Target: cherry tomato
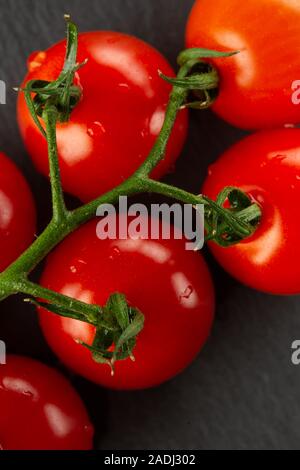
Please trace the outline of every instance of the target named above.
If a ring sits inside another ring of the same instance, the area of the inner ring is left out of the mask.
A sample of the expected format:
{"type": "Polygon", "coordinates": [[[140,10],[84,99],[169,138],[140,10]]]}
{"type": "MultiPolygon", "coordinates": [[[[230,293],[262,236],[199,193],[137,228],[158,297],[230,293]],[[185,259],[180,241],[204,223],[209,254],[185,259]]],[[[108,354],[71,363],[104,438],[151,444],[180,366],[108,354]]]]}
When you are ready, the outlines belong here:
{"type": "MultiPolygon", "coordinates": [[[[76,83],[82,88],[83,98],[72,113],[70,122],[58,126],[57,135],[63,186],[66,191],[84,200],[90,200],[111,189],[133,174],[149,153],[160,131],[163,121],[171,87],[158,76],[159,69],[167,75],[174,76],[174,72],[161,54],[149,45],[134,37],[114,32],[90,32],[79,35],[78,62],[88,58],[88,63],[77,72],[76,83]]],[[[39,171],[48,176],[47,144],[32,119],[26,106],[22,92],[18,101],[18,119],[22,135],[27,148],[39,171]]],[[[29,60],[29,71],[24,82],[36,78],[51,81],[57,78],[62,68],[65,52],[65,40],[45,51],[33,54],[29,60]]],[[[186,136],[187,124],[187,114],[184,110],[179,116],[169,143],[166,157],[154,171],[153,176],[157,178],[163,175],[172,167],[182,148],[186,136]]]]}
{"type": "Polygon", "coordinates": [[[238,0],[197,0],[194,6],[187,25],[186,40],[187,47],[200,47],[226,51],[238,50],[240,53],[230,58],[213,60],[221,78],[220,93],[213,107],[214,111],[222,118],[237,127],[249,129],[261,129],[281,126],[285,124],[300,123],[300,106],[293,104],[293,94],[297,93],[294,98],[299,99],[299,92],[292,90],[292,84],[299,79],[300,59],[300,13],[299,2],[294,0],[250,0],[242,2],[238,0]]]}
{"type": "Polygon", "coordinates": [[[106,364],[97,364],[93,361],[90,351],[83,346],[76,343],[76,339],[91,345],[95,335],[94,327],[78,321],[57,316],[44,310],[41,311],[41,326],[49,344],[64,363],[81,375],[99,384],[116,389],[140,389],[155,386],[173,377],[185,368],[195,357],[208,337],[212,325],[214,305],[214,295],[212,283],[207,267],[201,255],[185,249],[185,240],[167,240],[133,239],[99,240],[96,236],[96,222],[93,221],[68,237],[49,257],[42,279],[43,285],[56,291],[86,302],[104,305],[111,294],[117,292],[124,293],[131,305],[140,309],[145,314],[145,325],[137,340],[137,344],[134,350],[135,362],[128,359],[116,362],[114,377],[106,364]]]}
{"type": "Polygon", "coordinates": [[[232,185],[240,188],[249,194],[251,198],[261,206],[262,212],[262,218],[258,229],[252,237],[235,246],[228,248],[222,248],[212,243],[211,248],[216,258],[225,269],[240,281],[256,289],[275,294],[300,294],[299,202],[300,198],[300,129],[283,129],[279,130],[261,132],[246,138],[235,145],[224,154],[215,164],[210,167],[208,176],[202,191],[210,197],[215,197],[224,186],[232,185]]]}
{"type": "Polygon", "coordinates": [[[36,217],[34,201],[27,183],[22,175],[13,162],[8,159],[3,153],[0,153],[0,244],[1,248],[0,261],[0,271],[2,271],[20,255],[28,246],[33,239],[35,231],[36,217]]]}
{"type": "Polygon", "coordinates": [[[7,450],[87,450],[92,448],[93,429],[82,401],[66,379],[56,371],[34,360],[25,357],[9,355],[7,359],[7,365],[0,365],[0,449],[7,450]]]}

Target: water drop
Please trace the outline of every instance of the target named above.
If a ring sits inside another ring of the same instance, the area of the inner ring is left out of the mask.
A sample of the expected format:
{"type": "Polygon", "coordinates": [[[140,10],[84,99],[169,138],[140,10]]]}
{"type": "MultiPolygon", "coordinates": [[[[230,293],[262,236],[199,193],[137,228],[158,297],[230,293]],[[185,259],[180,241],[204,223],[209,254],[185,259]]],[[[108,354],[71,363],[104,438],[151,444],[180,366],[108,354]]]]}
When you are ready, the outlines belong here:
{"type": "Polygon", "coordinates": [[[106,131],[104,127],[99,121],[95,121],[88,127],[87,132],[90,137],[96,137],[98,136],[106,133],[106,131]]]}
{"type": "Polygon", "coordinates": [[[75,274],[77,273],[77,268],[75,266],[71,266],[70,269],[71,272],[75,274]]]}
{"type": "Polygon", "coordinates": [[[22,393],[23,395],[29,398],[33,398],[34,396],[34,395],[31,391],[27,390],[23,390],[22,393]]]}
{"type": "Polygon", "coordinates": [[[112,251],[109,257],[109,259],[113,260],[114,259],[120,256],[121,254],[121,250],[117,247],[116,246],[112,248],[112,251]]]}
{"type": "Polygon", "coordinates": [[[276,162],[280,163],[288,158],[288,156],[284,154],[277,154],[273,156],[273,158],[276,162]]]}
{"type": "Polygon", "coordinates": [[[189,287],[188,285],[182,294],[180,294],[180,299],[189,299],[192,294],[193,294],[194,290],[194,289],[190,284],[189,287]]]}
{"type": "Polygon", "coordinates": [[[130,89],[129,88],[129,85],[126,83],[119,83],[118,86],[123,89],[126,90],[130,89]]]}

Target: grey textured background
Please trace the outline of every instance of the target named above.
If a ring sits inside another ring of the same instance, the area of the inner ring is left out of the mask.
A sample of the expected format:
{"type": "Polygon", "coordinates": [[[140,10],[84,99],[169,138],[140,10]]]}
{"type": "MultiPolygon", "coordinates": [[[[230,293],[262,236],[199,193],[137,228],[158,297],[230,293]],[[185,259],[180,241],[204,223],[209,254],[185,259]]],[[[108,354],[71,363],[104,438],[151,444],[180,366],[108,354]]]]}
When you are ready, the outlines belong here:
{"type": "MultiPolygon", "coordinates": [[[[291,342],[300,337],[300,302],[298,298],[276,298],[252,291],[238,284],[218,268],[206,252],[216,282],[218,302],[216,321],[211,339],[196,362],[181,376],[157,389],[142,392],[118,393],[101,389],[77,377],[71,378],[87,405],[97,430],[96,443],[99,448],[108,449],[300,449],[300,369],[291,364],[291,342]]],[[[80,30],[112,29],[134,34],[156,46],[174,65],[177,52],[182,48],[185,22],[193,0],[0,0],[0,77],[11,87],[19,84],[25,73],[27,55],[34,50],[46,48],[53,42],[61,39],[64,33],[63,13],[70,12],[79,25],[80,30]]],[[[227,147],[244,134],[220,121],[209,112],[192,114],[189,138],[182,156],[177,165],[177,172],[168,179],[192,191],[198,191],[206,173],[207,166],[227,147]]],[[[20,299],[11,299],[0,305],[0,337],[7,341],[9,352],[27,354],[59,367],[57,360],[47,347],[39,331],[34,310],[23,305],[20,299]]],[[[30,182],[37,198],[41,227],[49,219],[49,191],[43,178],[34,171],[20,139],[15,117],[15,94],[9,90],[7,106],[0,106],[0,148],[18,163],[30,182]]]]}

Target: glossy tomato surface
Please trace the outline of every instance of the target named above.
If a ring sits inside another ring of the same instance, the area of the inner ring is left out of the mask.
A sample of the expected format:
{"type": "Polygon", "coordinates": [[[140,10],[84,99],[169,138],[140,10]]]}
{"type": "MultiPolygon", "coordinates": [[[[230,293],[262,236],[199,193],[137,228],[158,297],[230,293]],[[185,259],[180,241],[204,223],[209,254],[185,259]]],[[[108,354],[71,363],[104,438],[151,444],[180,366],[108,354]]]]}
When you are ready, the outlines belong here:
{"type": "Polygon", "coordinates": [[[93,429],[83,403],[68,381],[58,372],[34,360],[25,357],[8,355],[6,365],[0,365],[0,448],[4,450],[87,450],[92,448],[93,429]]]}
{"type": "Polygon", "coordinates": [[[220,94],[213,107],[219,116],[237,127],[249,129],[258,129],[274,127],[300,122],[300,106],[293,104],[293,94],[292,83],[299,79],[300,59],[300,3],[294,0],[249,0],[241,2],[240,0],[196,0],[187,25],[186,40],[187,47],[201,47],[225,51],[239,50],[240,53],[230,58],[214,60],[214,63],[220,75],[220,94]]]}
{"type": "Polygon", "coordinates": [[[107,365],[96,364],[92,359],[90,351],[75,341],[80,340],[91,345],[95,334],[94,327],[78,321],[59,317],[45,311],[41,311],[41,325],[47,341],[62,361],[79,374],[99,384],[116,389],[141,389],[155,386],[171,378],[183,370],[196,356],[208,337],[212,324],[214,308],[214,293],[210,274],[201,254],[185,250],[185,240],[165,240],[133,239],[99,240],[96,236],[96,226],[97,222],[93,221],[80,229],[63,242],[49,258],[42,279],[42,285],[85,302],[104,305],[111,293],[123,292],[131,305],[140,309],[145,314],[145,325],[137,340],[137,344],[134,350],[135,362],[128,359],[116,363],[114,377],[107,365]]]}
{"type": "Polygon", "coordinates": [[[4,154],[0,152],[0,245],[1,249],[0,254],[0,271],[2,271],[20,255],[28,246],[33,239],[35,231],[36,221],[36,215],[34,201],[28,185],[23,176],[13,162],[4,154]]]}
{"type": "MultiPolygon", "coordinates": [[[[159,69],[166,75],[173,76],[174,72],[161,54],[149,45],[134,37],[114,32],[91,32],[79,34],[78,62],[88,59],[88,63],[77,72],[76,83],[82,88],[82,100],[72,113],[70,122],[58,126],[57,136],[63,185],[65,190],[83,200],[89,200],[113,188],[133,173],[145,159],[151,149],[162,126],[171,88],[158,74],[159,69]]],[[[44,175],[48,175],[47,145],[45,140],[38,130],[27,109],[22,92],[18,102],[18,120],[22,135],[28,151],[37,167],[44,175]]],[[[42,52],[33,54],[29,60],[29,71],[23,84],[32,79],[40,79],[51,81],[57,78],[62,68],[65,52],[65,40],[42,52]]],[[[158,178],[170,170],[181,151],[186,136],[187,124],[187,114],[184,110],[179,116],[169,143],[166,157],[152,175],[158,178]]]]}
{"type": "Polygon", "coordinates": [[[256,289],[275,294],[300,294],[299,202],[300,198],[300,129],[284,129],[278,130],[261,132],[248,137],[231,147],[215,164],[210,167],[208,176],[202,191],[210,197],[215,197],[224,186],[233,185],[247,192],[262,208],[262,219],[259,227],[252,237],[238,245],[224,249],[211,242],[211,248],[216,258],[225,269],[240,281],[256,289]]]}

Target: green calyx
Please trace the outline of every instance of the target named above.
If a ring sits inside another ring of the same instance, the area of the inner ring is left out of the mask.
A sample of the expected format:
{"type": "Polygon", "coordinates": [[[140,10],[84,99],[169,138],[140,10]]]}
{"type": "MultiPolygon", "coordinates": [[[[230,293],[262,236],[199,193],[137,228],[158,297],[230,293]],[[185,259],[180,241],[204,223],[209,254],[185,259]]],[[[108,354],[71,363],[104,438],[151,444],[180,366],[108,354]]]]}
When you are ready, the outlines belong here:
{"type": "Polygon", "coordinates": [[[36,124],[44,136],[47,136],[40,122],[39,117],[43,117],[43,114],[48,107],[53,106],[56,108],[59,122],[67,122],[72,111],[81,99],[81,90],[79,86],[74,85],[74,77],[76,72],[88,62],[76,63],[77,56],[78,40],[78,31],[77,27],[70,19],[70,15],[65,15],[65,19],[67,24],[67,46],[64,66],[57,80],[50,82],[42,80],[32,80],[28,82],[23,90],[26,102],[29,109],[36,124]]]}
{"type": "Polygon", "coordinates": [[[170,78],[161,73],[160,74],[161,78],[174,86],[181,88],[193,93],[193,95],[198,99],[194,99],[190,102],[186,102],[182,107],[197,109],[205,109],[210,107],[213,103],[218,95],[219,77],[217,70],[210,64],[202,59],[209,59],[228,58],[238,53],[238,51],[230,52],[223,52],[198,48],[192,48],[184,51],[179,55],[177,61],[180,67],[185,67],[189,70],[185,77],[181,78],[170,78]]]}
{"type": "Polygon", "coordinates": [[[129,358],[134,361],[133,349],[135,348],[137,336],[143,328],[144,324],[144,315],[136,308],[129,306],[125,296],[120,293],[115,293],[110,296],[106,304],[102,309],[101,315],[99,315],[96,324],[96,332],[94,340],[91,346],[84,343],[81,343],[91,351],[93,359],[98,363],[104,363],[110,365],[113,375],[114,371],[114,365],[116,361],[129,358]]]}
{"type": "MultiPolygon", "coordinates": [[[[219,245],[223,247],[228,247],[237,244],[246,238],[251,237],[259,225],[261,218],[261,208],[255,203],[243,192],[237,188],[233,187],[226,187],[218,196],[215,204],[219,207],[218,211],[212,204],[210,199],[210,206],[205,215],[206,241],[212,240],[219,245]],[[229,207],[223,207],[227,201],[229,207]]],[[[207,197],[201,196],[205,199],[207,197]]]]}

